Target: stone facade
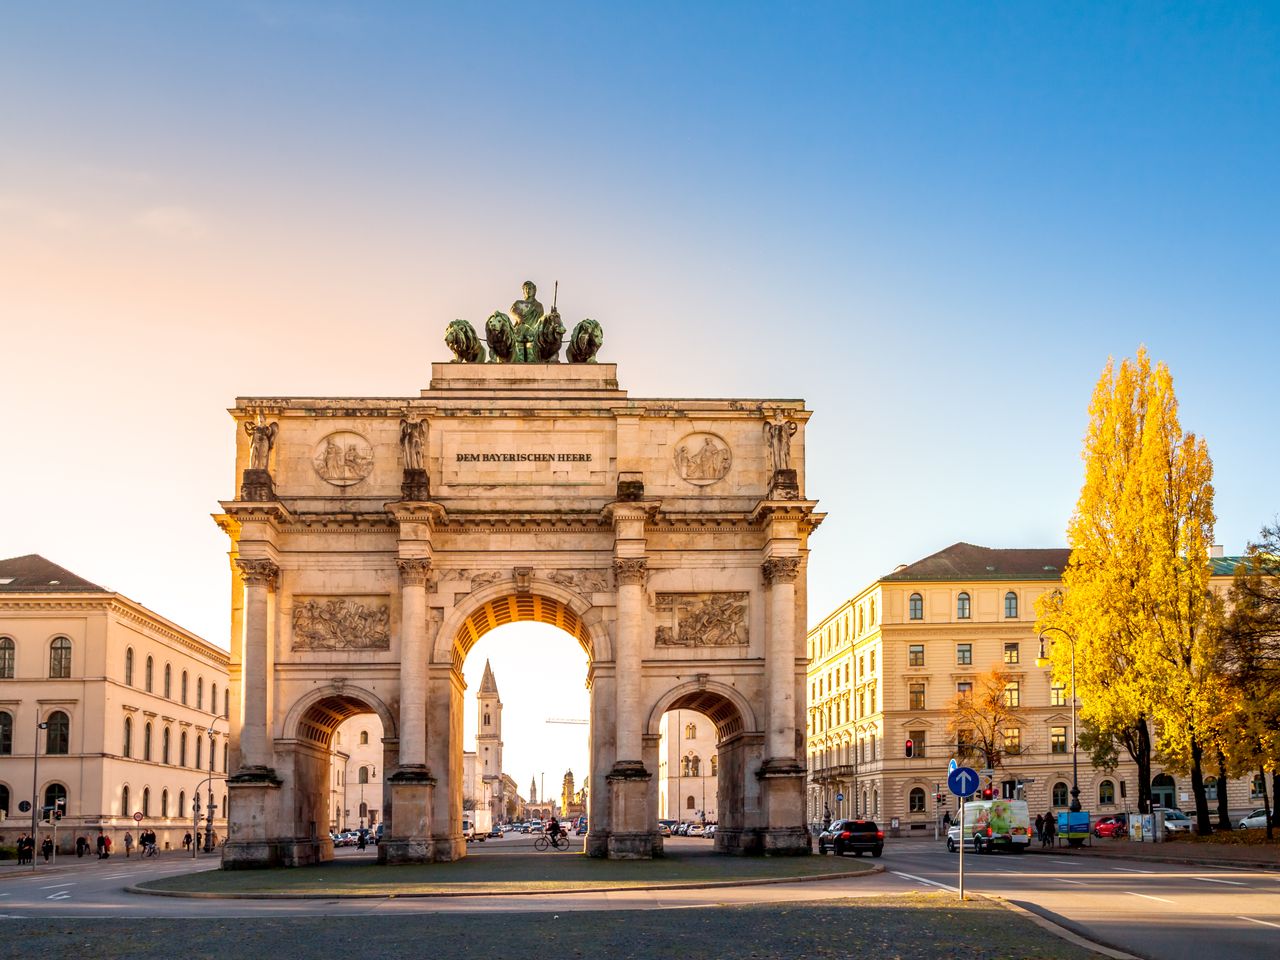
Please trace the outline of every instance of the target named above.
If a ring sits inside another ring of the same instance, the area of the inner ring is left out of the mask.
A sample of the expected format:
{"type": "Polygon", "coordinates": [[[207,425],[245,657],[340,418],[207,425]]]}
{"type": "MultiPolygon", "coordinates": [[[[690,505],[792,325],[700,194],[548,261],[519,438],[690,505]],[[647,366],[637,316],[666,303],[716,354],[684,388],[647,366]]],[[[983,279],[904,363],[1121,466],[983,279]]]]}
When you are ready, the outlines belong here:
{"type": "Polygon", "coordinates": [[[674,710],[666,714],[661,725],[658,774],[659,784],[659,818],[690,822],[717,823],[718,768],[719,760],[716,750],[715,729],[706,716],[689,710],[674,710]]]}
{"type": "Polygon", "coordinates": [[[376,712],[383,722],[387,833],[378,855],[388,861],[462,857],[462,661],[478,639],[495,626],[524,619],[551,623],[577,637],[590,659],[589,854],[616,858],[649,857],[662,847],[656,831],[659,720],[668,709],[697,709],[715,725],[720,766],[717,847],[726,852],[807,853],[803,769],[805,577],[809,535],[822,519],[805,495],[804,426],[810,414],[799,400],[652,400],[631,398],[619,388],[614,364],[438,364],[419,398],[241,398],[231,413],[237,424],[236,491],[265,497],[225,501],[217,520],[232,540],[233,814],[226,866],[311,862],[332,856],[320,829],[332,732],[351,715],[376,712]],[[266,469],[271,484],[243,482],[253,469],[266,469]],[[254,437],[276,424],[268,450],[254,437]]]}

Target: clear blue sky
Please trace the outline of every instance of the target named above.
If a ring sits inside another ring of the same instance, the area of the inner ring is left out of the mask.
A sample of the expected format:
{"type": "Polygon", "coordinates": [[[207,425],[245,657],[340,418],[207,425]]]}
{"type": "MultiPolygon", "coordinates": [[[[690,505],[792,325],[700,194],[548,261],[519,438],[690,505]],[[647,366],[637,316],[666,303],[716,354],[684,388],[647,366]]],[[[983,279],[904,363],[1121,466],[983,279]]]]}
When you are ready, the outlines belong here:
{"type": "Polygon", "coordinates": [[[809,491],[831,515],[814,540],[810,608],[814,620],[873,577],[960,539],[994,546],[1059,545],[1082,478],[1078,454],[1089,392],[1106,359],[1146,346],[1173,369],[1185,426],[1206,436],[1217,470],[1218,539],[1233,553],[1280,509],[1275,379],[1280,343],[1280,4],[620,4],[54,3],[10,5],[0,35],[0,318],[8,364],[0,383],[10,458],[0,476],[0,554],[36,552],[119,589],[219,643],[226,644],[226,542],[207,517],[232,490],[232,425],[223,410],[246,394],[412,395],[424,385],[449,318],[479,319],[512,299],[521,280],[559,281],[562,312],[604,323],[605,349],[633,396],[803,396],[816,412],[808,432],[809,491]]]}

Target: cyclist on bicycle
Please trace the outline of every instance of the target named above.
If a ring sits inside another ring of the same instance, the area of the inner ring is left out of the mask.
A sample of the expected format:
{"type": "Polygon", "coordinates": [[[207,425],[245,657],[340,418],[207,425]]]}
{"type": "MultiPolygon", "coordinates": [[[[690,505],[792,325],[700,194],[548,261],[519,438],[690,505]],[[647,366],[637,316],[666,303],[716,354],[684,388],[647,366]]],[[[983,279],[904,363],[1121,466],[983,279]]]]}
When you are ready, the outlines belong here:
{"type": "Polygon", "coordinates": [[[557,818],[553,815],[550,820],[549,824],[546,831],[553,843],[558,840],[562,833],[562,829],[557,818]]]}

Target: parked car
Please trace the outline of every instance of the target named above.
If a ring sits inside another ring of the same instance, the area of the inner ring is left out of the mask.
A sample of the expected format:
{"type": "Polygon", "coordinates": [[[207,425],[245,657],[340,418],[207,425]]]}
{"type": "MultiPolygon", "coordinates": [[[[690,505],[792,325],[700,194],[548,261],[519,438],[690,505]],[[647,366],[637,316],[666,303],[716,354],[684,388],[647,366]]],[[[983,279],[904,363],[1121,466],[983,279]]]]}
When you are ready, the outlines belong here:
{"type": "Polygon", "coordinates": [[[878,826],[875,821],[860,819],[856,820],[835,820],[819,837],[819,854],[825,854],[829,850],[838,856],[852,851],[856,857],[868,852],[874,857],[881,857],[883,850],[884,832],[878,826]]]}
{"type": "Polygon", "coordinates": [[[1193,822],[1189,816],[1180,810],[1173,808],[1165,808],[1164,813],[1164,823],[1166,839],[1170,834],[1181,833],[1191,833],[1193,829],[1193,822]]]}
{"type": "Polygon", "coordinates": [[[688,825],[685,835],[691,837],[699,837],[704,835],[704,828],[702,824],[698,823],[693,823],[688,825]]]}
{"type": "Polygon", "coordinates": [[[488,836],[491,838],[497,838],[501,839],[503,836],[503,832],[500,827],[495,826],[489,831],[488,836]]]}
{"type": "Polygon", "coordinates": [[[1266,827],[1266,820],[1267,814],[1265,809],[1259,808],[1240,820],[1238,824],[1238,829],[1262,829],[1266,827]]]}
{"type": "Polygon", "coordinates": [[[1128,835],[1127,814],[1118,814],[1100,819],[1094,826],[1093,832],[1096,837],[1103,838],[1122,838],[1128,835]]]}
{"type": "Polygon", "coordinates": [[[717,824],[713,823],[708,825],[704,828],[704,832],[703,836],[708,839],[713,839],[717,830],[717,824]]]}
{"type": "Polygon", "coordinates": [[[658,827],[660,835],[664,837],[672,836],[673,828],[677,825],[677,821],[668,819],[662,819],[658,821],[658,827]]]}

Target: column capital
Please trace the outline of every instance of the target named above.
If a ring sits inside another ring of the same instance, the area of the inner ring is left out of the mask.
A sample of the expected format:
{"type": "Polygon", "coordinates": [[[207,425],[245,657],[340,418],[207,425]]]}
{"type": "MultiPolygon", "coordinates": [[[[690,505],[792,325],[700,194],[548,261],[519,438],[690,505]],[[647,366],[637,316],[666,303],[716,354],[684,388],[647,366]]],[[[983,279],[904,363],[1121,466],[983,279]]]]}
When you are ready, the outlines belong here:
{"type": "Polygon", "coordinates": [[[246,585],[259,586],[274,588],[277,584],[279,573],[279,568],[275,562],[269,559],[261,558],[248,559],[244,558],[237,558],[235,562],[240,571],[241,577],[246,585]]]}
{"type": "Polygon", "coordinates": [[[647,558],[615,558],[613,562],[614,577],[617,585],[632,584],[644,584],[647,576],[647,558]]]}
{"type": "Polygon", "coordinates": [[[794,583],[799,575],[800,557],[774,557],[765,561],[762,565],[762,571],[767,583],[771,585],[781,583],[794,583]]]}
{"type": "Polygon", "coordinates": [[[431,568],[432,562],[430,558],[397,558],[396,562],[402,586],[417,586],[426,585],[431,568]]]}

